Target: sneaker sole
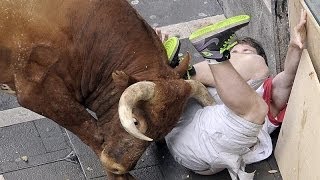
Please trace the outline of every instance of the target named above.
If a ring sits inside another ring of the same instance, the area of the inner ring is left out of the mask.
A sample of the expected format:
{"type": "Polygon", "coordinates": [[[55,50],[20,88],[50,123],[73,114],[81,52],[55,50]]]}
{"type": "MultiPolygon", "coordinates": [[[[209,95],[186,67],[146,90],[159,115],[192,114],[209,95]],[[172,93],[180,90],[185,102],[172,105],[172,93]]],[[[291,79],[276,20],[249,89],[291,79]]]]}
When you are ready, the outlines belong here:
{"type": "Polygon", "coordinates": [[[166,41],[163,44],[166,50],[168,59],[170,64],[172,60],[178,49],[180,43],[178,38],[176,37],[172,37],[170,38],[166,41]]]}
{"type": "Polygon", "coordinates": [[[225,30],[234,28],[238,26],[245,25],[243,24],[249,23],[250,19],[250,16],[246,15],[238,15],[240,16],[235,16],[221,21],[216,23],[197,30],[190,35],[189,39],[192,43],[196,43],[202,40],[211,36],[219,33],[225,31],[225,30]]]}

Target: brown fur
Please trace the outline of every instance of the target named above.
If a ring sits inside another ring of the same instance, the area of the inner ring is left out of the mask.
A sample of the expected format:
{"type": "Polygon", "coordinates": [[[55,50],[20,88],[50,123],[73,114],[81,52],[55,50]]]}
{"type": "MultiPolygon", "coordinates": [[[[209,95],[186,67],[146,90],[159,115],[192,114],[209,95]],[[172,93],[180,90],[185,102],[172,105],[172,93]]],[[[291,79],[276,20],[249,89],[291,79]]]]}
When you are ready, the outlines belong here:
{"type": "MultiPolygon", "coordinates": [[[[150,143],[133,138],[122,127],[119,120],[117,107],[119,99],[123,91],[130,85],[136,82],[146,80],[156,82],[156,91],[155,98],[149,102],[140,102],[133,112],[139,121],[144,120],[148,128],[145,134],[154,139],[163,138],[175,125],[190,94],[190,86],[180,79],[187,68],[187,63],[185,63],[175,71],[168,66],[166,54],[162,44],[151,27],[147,24],[125,0],[76,0],[36,0],[32,1],[22,0],[14,1],[0,1],[0,83],[8,84],[16,93],[18,100],[21,105],[49,118],[73,132],[95,151],[98,156],[103,156],[124,167],[124,170],[118,172],[107,164],[103,164],[108,171],[122,174],[132,169],[146,148],[150,143]],[[87,107],[97,113],[98,120],[94,119],[86,110],[87,107]]],[[[110,174],[111,178],[120,179],[127,179],[128,175],[114,175],[110,174]]]]}

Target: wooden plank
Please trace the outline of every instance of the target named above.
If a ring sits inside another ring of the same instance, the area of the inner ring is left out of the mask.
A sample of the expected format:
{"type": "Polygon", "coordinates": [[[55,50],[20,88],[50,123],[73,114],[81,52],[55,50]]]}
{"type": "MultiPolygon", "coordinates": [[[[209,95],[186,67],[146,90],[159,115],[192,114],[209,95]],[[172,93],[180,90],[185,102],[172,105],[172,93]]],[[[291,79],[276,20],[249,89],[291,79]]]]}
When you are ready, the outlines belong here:
{"type": "Polygon", "coordinates": [[[320,180],[320,172],[318,166],[320,159],[320,139],[319,141],[320,133],[320,87],[319,80],[313,66],[307,50],[304,50],[298,69],[296,77],[288,104],[285,118],[281,128],[277,144],[275,150],[275,156],[282,176],[284,180],[320,180]]]}
{"type": "Polygon", "coordinates": [[[307,48],[313,64],[315,69],[318,74],[318,77],[320,77],[320,55],[319,57],[320,51],[320,27],[310,10],[303,0],[289,0],[288,4],[289,12],[289,23],[291,31],[292,31],[294,26],[299,22],[300,18],[300,12],[302,8],[307,10],[308,17],[307,20],[307,48]]]}

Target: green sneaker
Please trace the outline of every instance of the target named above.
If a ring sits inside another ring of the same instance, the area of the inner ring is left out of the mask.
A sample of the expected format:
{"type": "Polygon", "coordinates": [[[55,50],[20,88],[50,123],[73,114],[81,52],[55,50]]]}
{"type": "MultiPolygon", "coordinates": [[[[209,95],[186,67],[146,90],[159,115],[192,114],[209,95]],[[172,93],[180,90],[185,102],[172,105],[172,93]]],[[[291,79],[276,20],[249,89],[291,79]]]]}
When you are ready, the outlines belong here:
{"type": "Polygon", "coordinates": [[[180,46],[181,44],[178,38],[176,37],[171,37],[163,43],[164,46],[166,50],[168,58],[169,64],[172,68],[177,67],[175,66],[179,65],[179,59],[178,55],[180,50],[180,46]]]}
{"type": "Polygon", "coordinates": [[[194,76],[196,73],[195,69],[193,65],[189,65],[188,68],[187,72],[186,73],[183,78],[187,80],[190,80],[192,76],[194,76]]]}
{"type": "Polygon", "coordinates": [[[236,39],[235,32],[248,24],[250,20],[250,16],[246,15],[238,15],[240,16],[235,16],[205,27],[197,30],[198,31],[193,32],[189,38],[193,45],[200,54],[211,64],[215,64],[230,59],[230,50],[237,44],[236,39]]]}

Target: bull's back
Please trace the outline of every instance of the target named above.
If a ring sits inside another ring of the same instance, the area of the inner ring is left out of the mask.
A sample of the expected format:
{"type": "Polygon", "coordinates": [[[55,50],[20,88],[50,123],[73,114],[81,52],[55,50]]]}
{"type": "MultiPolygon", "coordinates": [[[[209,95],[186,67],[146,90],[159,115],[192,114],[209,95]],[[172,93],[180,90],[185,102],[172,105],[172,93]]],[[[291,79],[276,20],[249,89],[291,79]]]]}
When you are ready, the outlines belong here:
{"type": "MultiPolygon", "coordinates": [[[[74,45],[80,51],[90,51],[90,43],[94,43],[106,49],[111,48],[117,49],[123,53],[131,55],[129,51],[134,52],[142,52],[143,47],[139,48],[142,42],[146,48],[160,43],[155,41],[154,35],[150,35],[150,27],[146,27],[143,20],[136,13],[126,0],[106,0],[102,1],[96,0],[21,0],[8,1],[4,0],[0,2],[0,44],[12,50],[18,50],[27,49],[30,44],[41,44],[55,45],[59,47],[66,44],[70,46],[74,45]],[[124,47],[123,50],[118,48],[124,47]]],[[[82,52],[88,54],[92,52],[82,52]]],[[[104,52],[98,52],[103,54],[104,52]]]]}
{"type": "MultiPolygon", "coordinates": [[[[74,65],[78,63],[76,58],[72,58],[73,54],[70,51],[73,47],[72,39],[73,35],[70,27],[76,23],[78,27],[88,22],[85,22],[89,13],[96,1],[80,0],[16,0],[12,1],[2,0],[0,4],[0,72],[5,72],[5,75],[0,75],[0,83],[5,83],[10,85],[11,89],[15,89],[13,78],[14,74],[19,73],[26,77],[30,75],[35,77],[40,82],[39,74],[44,77],[50,67],[60,61],[65,66],[75,60],[74,65]],[[55,58],[39,58],[40,53],[45,56],[55,58]],[[34,62],[30,62],[30,58],[33,54],[34,62]],[[39,73],[39,63],[43,72],[39,73]],[[48,51],[52,55],[47,55],[48,51]],[[22,74],[28,72],[28,75],[22,74]],[[14,69],[19,71],[12,71],[14,69]]],[[[74,71],[79,71],[78,65],[74,71]]],[[[77,74],[72,75],[77,77],[77,74]]]]}
{"type": "Polygon", "coordinates": [[[37,42],[49,43],[55,40],[61,36],[61,28],[68,25],[68,21],[67,14],[70,12],[68,11],[77,8],[79,9],[79,14],[84,13],[90,7],[89,5],[90,1],[80,0],[33,0],[21,0],[7,1],[3,0],[5,1],[0,1],[0,42],[10,47],[10,48],[14,48],[20,43],[39,43],[37,42]]]}
{"type": "MultiPolygon", "coordinates": [[[[0,45],[12,51],[12,61],[19,61],[14,64],[24,64],[35,45],[40,44],[58,49],[53,52],[57,52],[61,63],[65,65],[67,60],[72,65],[74,72],[83,74],[81,75],[70,72],[73,79],[81,77],[81,87],[91,87],[84,95],[89,93],[96,89],[102,77],[109,79],[104,82],[110,82],[111,73],[117,70],[122,70],[128,74],[133,75],[140,80],[148,79],[156,77],[160,74],[167,76],[163,68],[166,58],[163,48],[160,41],[151,28],[141,18],[126,0],[35,0],[22,0],[8,1],[2,0],[0,4],[0,38],[0,45]]],[[[51,65],[58,62],[46,62],[46,64],[51,65]]]]}

